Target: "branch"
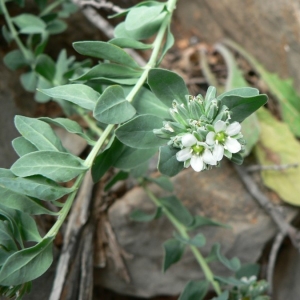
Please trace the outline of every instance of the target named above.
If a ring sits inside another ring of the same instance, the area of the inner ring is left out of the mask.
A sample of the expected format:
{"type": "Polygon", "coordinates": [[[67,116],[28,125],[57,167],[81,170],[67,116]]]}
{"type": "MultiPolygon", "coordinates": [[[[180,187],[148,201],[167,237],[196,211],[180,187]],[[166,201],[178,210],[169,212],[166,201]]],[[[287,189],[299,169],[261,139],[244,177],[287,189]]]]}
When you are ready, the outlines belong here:
{"type": "Polygon", "coordinates": [[[86,6],[91,6],[95,8],[99,9],[103,8],[111,10],[117,13],[120,13],[124,11],[125,9],[120,8],[120,7],[115,5],[111,2],[109,2],[101,0],[100,2],[92,0],[84,0],[82,1],[78,1],[78,2],[81,7],[86,6]]]}
{"type": "MultiPolygon", "coordinates": [[[[83,13],[85,16],[93,25],[104,33],[110,39],[114,37],[114,27],[105,19],[100,15],[97,12],[94,8],[90,7],[85,7],[81,8],[83,13]]],[[[134,59],[136,62],[142,66],[146,64],[145,60],[135,51],[131,49],[126,49],[126,52],[130,54],[134,59]]],[[[73,3],[79,7],[81,7],[81,1],[79,0],[72,0],[73,3]]]]}

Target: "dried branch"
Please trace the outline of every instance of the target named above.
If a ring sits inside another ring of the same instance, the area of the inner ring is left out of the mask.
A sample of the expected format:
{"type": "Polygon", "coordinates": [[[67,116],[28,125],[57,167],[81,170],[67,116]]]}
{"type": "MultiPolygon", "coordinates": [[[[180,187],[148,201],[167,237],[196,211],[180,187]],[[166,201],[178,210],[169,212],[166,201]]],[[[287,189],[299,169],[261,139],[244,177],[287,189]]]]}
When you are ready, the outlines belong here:
{"type": "Polygon", "coordinates": [[[270,252],[267,270],[267,280],[269,284],[268,291],[270,296],[271,295],[272,297],[273,289],[273,278],[276,261],[277,255],[283,241],[286,236],[286,234],[279,232],[276,236],[272,245],[272,247],[270,252]]]}
{"type": "Polygon", "coordinates": [[[266,195],[262,193],[257,185],[253,180],[244,167],[235,165],[235,168],[248,191],[258,202],[265,210],[270,216],[280,231],[277,235],[275,239],[270,253],[268,269],[267,274],[267,278],[270,285],[269,289],[270,295],[273,289],[272,284],[272,280],[278,251],[282,242],[284,238],[288,235],[292,242],[295,248],[300,252],[300,233],[297,229],[287,222],[279,209],[273,205],[266,195]]]}
{"type": "Polygon", "coordinates": [[[124,11],[124,9],[120,8],[121,7],[115,5],[111,2],[101,0],[100,2],[91,0],[84,0],[82,1],[78,1],[81,7],[82,6],[91,6],[97,9],[101,9],[103,8],[111,10],[117,13],[120,13],[124,11]]]}
{"type": "MultiPolygon", "coordinates": [[[[114,27],[105,19],[100,15],[97,12],[94,8],[90,7],[83,7],[81,9],[86,18],[97,28],[103,32],[109,38],[113,38],[114,36],[114,27]]],[[[146,64],[145,60],[135,51],[131,49],[126,49],[126,52],[130,54],[134,59],[136,62],[142,66],[146,64]]],[[[73,3],[79,7],[81,7],[81,2],[83,1],[77,0],[72,0],[73,3]]]]}
{"type": "Polygon", "coordinates": [[[77,278],[78,270],[80,270],[80,264],[75,265],[76,261],[80,262],[80,259],[74,259],[75,255],[80,255],[82,248],[80,244],[82,245],[82,238],[85,239],[88,235],[82,235],[83,230],[88,221],[90,214],[90,210],[91,204],[93,183],[90,172],[87,172],[80,190],[78,194],[70,215],[64,239],[64,243],[59,260],[56,272],[56,274],[52,290],[49,300],[57,300],[61,299],[62,292],[67,281],[73,281],[77,278]],[[74,274],[69,275],[70,272],[74,274]]]}
{"type": "Polygon", "coordinates": [[[293,164],[289,164],[277,165],[255,165],[247,167],[247,172],[252,172],[264,170],[273,170],[278,171],[285,170],[291,168],[298,168],[299,166],[298,162],[293,164]]]}

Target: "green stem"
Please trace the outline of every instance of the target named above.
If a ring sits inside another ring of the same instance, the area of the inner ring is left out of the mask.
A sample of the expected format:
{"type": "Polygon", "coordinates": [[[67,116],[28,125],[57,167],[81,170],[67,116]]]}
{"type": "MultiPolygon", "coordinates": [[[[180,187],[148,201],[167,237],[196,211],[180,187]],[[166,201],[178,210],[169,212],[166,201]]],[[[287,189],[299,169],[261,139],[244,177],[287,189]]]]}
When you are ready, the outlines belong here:
{"type": "MultiPolygon", "coordinates": [[[[214,280],[214,276],[212,271],[204,258],[198,248],[192,245],[189,245],[190,248],[201,268],[208,282],[209,281],[210,282],[214,289],[217,294],[219,295],[221,294],[221,290],[219,284],[219,283],[214,280]]],[[[163,209],[164,213],[169,220],[178,231],[183,238],[190,241],[190,237],[184,225],[183,225],[164,207],[163,209]]],[[[143,187],[145,190],[150,199],[154,202],[156,206],[161,207],[161,205],[159,201],[153,193],[143,184],[143,187]]]]}
{"type": "Polygon", "coordinates": [[[31,62],[32,58],[29,51],[27,49],[23,44],[19,37],[18,33],[15,28],[12,21],[8,11],[5,4],[5,0],[0,0],[1,9],[3,13],[7,24],[10,32],[14,40],[17,44],[19,48],[23,54],[26,60],[26,61],[31,62]]]}
{"type": "MultiPolygon", "coordinates": [[[[168,5],[169,10],[165,19],[162,24],[160,28],[153,44],[154,45],[153,50],[148,63],[144,68],[144,70],[141,76],[127,97],[127,101],[131,102],[145,82],[148,76],[149,70],[155,66],[163,40],[166,31],[172,15],[177,0],[169,0],[168,5]]],[[[56,235],[59,229],[63,223],[71,207],[76,195],[77,190],[81,184],[84,176],[84,173],[79,176],[74,184],[76,190],[69,195],[64,205],[59,214],[59,216],[56,222],[50,230],[45,237],[53,236],[56,235]]],[[[88,156],[84,162],[85,167],[91,168],[92,164],[98,153],[104,144],[109,135],[113,130],[115,125],[110,123],[102,133],[99,139],[88,156]]]]}
{"type": "Polygon", "coordinates": [[[59,0],[57,1],[56,1],[47,6],[47,7],[38,15],[43,16],[49,13],[65,1],[66,0],[59,0]]]}

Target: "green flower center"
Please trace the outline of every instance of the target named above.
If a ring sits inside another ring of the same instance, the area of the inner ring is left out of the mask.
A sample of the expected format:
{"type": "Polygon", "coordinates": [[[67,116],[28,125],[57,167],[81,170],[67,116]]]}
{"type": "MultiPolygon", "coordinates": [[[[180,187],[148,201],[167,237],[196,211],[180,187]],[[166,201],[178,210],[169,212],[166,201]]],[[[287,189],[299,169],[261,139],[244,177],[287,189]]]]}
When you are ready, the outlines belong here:
{"type": "Polygon", "coordinates": [[[202,154],[205,148],[206,147],[204,147],[200,145],[195,145],[191,147],[193,151],[193,154],[194,152],[197,156],[198,155],[202,154]]]}
{"type": "Polygon", "coordinates": [[[225,143],[225,141],[227,137],[228,136],[224,133],[226,132],[218,132],[215,136],[215,140],[219,142],[220,143],[225,143]]]}

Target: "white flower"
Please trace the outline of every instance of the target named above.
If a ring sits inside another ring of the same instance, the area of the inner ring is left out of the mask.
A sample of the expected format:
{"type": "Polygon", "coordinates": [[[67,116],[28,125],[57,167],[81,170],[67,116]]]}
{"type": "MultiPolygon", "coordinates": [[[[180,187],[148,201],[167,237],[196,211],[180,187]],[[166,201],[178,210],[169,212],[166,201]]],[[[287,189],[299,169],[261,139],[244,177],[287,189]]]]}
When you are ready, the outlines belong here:
{"type": "Polygon", "coordinates": [[[211,146],[214,146],[213,153],[214,158],[219,162],[223,157],[224,153],[224,149],[225,149],[232,153],[238,153],[241,149],[241,144],[235,139],[241,137],[240,130],[241,132],[241,126],[239,122],[234,122],[228,126],[224,121],[218,120],[214,126],[214,132],[212,131],[209,132],[206,137],[206,143],[211,146]]]}
{"type": "Polygon", "coordinates": [[[190,133],[188,133],[182,136],[181,142],[183,147],[182,150],[178,151],[176,155],[177,160],[181,162],[185,162],[185,166],[188,167],[190,164],[197,173],[207,168],[207,165],[215,165],[218,163],[209,149],[207,144],[203,142],[199,142],[195,136],[190,133]]]}

